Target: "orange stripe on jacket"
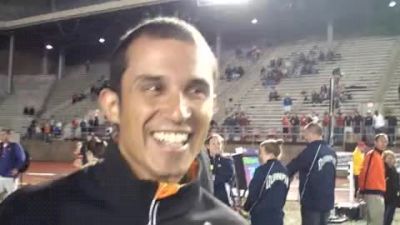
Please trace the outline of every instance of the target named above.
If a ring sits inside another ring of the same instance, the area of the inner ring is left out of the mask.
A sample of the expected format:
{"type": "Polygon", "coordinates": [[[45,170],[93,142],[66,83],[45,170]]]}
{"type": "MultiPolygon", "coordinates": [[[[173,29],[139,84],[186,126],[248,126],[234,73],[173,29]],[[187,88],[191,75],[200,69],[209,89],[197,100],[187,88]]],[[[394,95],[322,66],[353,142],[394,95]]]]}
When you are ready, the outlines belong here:
{"type": "MultiPolygon", "coordinates": [[[[160,182],[155,196],[156,199],[159,200],[169,197],[176,194],[185,184],[173,183],[160,182]]],[[[195,160],[191,165],[186,175],[187,179],[188,177],[189,182],[194,180],[197,176],[199,168],[199,164],[197,160],[195,160]]]]}

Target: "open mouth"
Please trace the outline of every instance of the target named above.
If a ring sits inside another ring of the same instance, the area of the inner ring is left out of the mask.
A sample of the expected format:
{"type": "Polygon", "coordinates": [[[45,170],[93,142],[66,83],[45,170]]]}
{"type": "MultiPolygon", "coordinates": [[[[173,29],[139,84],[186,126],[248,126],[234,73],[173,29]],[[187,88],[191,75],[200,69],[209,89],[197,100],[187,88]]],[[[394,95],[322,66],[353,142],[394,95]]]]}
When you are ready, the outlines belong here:
{"type": "Polygon", "coordinates": [[[191,137],[191,133],[185,132],[165,131],[156,131],[151,133],[153,139],[157,141],[159,145],[160,145],[171,148],[171,150],[183,150],[186,145],[188,144],[191,137]]]}

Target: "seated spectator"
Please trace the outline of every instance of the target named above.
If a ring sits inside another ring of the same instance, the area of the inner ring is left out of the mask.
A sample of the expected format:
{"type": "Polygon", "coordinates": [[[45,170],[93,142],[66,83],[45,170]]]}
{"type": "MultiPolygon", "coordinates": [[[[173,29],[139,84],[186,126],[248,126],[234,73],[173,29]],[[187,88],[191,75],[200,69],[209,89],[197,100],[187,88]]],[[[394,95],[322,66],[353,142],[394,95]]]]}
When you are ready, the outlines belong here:
{"type": "Polygon", "coordinates": [[[325,53],[321,50],[320,49],[319,58],[318,56],[319,61],[325,61],[325,53]]]}
{"type": "Polygon", "coordinates": [[[23,110],[23,115],[28,115],[29,113],[28,107],[25,106],[23,110]]]}
{"type": "Polygon", "coordinates": [[[96,128],[99,126],[99,118],[96,114],[94,118],[93,126],[96,128]]]}
{"type": "Polygon", "coordinates": [[[239,126],[244,127],[244,126],[248,126],[250,123],[249,119],[247,117],[244,112],[240,112],[237,121],[238,119],[237,123],[238,121],[239,126]]]}
{"type": "Polygon", "coordinates": [[[230,81],[232,77],[233,69],[230,65],[228,65],[225,70],[225,77],[227,81],[230,81]]]}
{"type": "Polygon", "coordinates": [[[279,95],[276,89],[275,88],[274,86],[273,88],[269,94],[269,101],[276,100],[274,101],[278,101],[279,99],[279,95]]]}
{"type": "Polygon", "coordinates": [[[241,48],[237,48],[235,51],[235,53],[236,57],[240,59],[243,58],[243,52],[241,48]]]}
{"type": "Polygon", "coordinates": [[[29,109],[28,107],[28,115],[33,116],[35,115],[35,111],[34,107],[30,107],[29,109]]]}

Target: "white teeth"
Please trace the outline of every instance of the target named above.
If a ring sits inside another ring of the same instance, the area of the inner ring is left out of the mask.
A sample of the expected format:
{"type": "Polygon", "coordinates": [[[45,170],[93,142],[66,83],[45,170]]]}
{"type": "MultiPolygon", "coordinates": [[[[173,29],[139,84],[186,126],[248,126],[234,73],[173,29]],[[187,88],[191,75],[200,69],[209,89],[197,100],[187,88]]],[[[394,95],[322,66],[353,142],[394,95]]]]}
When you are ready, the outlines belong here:
{"type": "Polygon", "coordinates": [[[175,144],[175,143],[180,144],[184,143],[188,140],[189,134],[187,133],[169,132],[154,132],[153,135],[153,137],[157,140],[161,142],[165,142],[175,144]]]}

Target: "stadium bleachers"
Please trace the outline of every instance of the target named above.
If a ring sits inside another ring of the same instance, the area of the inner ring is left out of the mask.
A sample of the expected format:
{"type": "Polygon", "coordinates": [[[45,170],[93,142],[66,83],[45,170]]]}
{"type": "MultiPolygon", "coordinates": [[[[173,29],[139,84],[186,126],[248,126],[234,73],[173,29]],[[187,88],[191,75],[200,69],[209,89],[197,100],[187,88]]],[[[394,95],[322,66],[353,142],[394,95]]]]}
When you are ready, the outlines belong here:
{"type": "Polygon", "coordinates": [[[394,74],[389,82],[389,85],[385,93],[384,104],[384,108],[388,110],[393,114],[399,117],[400,113],[400,109],[398,89],[400,84],[400,63],[398,63],[394,74]]]}
{"type": "MultiPolygon", "coordinates": [[[[303,75],[299,77],[285,78],[281,82],[276,88],[281,96],[284,96],[286,93],[294,99],[292,110],[298,114],[316,112],[321,116],[323,112],[328,110],[328,104],[303,104],[303,98],[301,94],[302,89],[309,93],[314,90],[319,92],[320,88],[324,83],[328,85],[333,68],[340,67],[344,75],[341,79],[340,83],[345,85],[347,90],[351,93],[353,99],[345,101],[341,105],[341,111],[345,113],[349,113],[359,108],[361,104],[371,101],[380,82],[384,82],[381,78],[392,56],[393,49],[398,37],[364,37],[366,38],[348,39],[337,41],[334,45],[335,52],[340,53],[342,57],[340,61],[330,62],[320,62],[318,66],[319,74],[309,75],[303,75]]],[[[241,93],[241,97],[238,102],[249,117],[251,122],[251,127],[263,130],[281,127],[281,118],[283,114],[282,101],[268,102],[268,91],[262,85],[259,78],[260,65],[255,65],[248,77],[258,78],[251,80],[252,84],[246,86],[247,90],[241,93]]],[[[294,52],[308,52],[314,44],[325,49],[323,42],[307,42],[301,41],[295,44],[278,47],[268,55],[274,57],[285,57],[294,52]]],[[[234,88],[225,88],[231,93],[225,93],[225,96],[230,96],[238,91],[234,88]]],[[[269,61],[265,60],[264,65],[267,65],[269,61]]],[[[220,102],[226,101],[220,98],[220,102]]],[[[223,120],[218,120],[221,124],[223,120]]]]}
{"type": "Polygon", "coordinates": [[[21,133],[25,132],[25,129],[29,124],[32,118],[27,116],[23,115],[23,109],[27,106],[31,107],[35,107],[36,111],[40,109],[43,105],[46,97],[51,87],[55,80],[55,75],[19,75],[14,77],[14,88],[15,92],[13,94],[6,97],[0,106],[0,123],[2,127],[7,128],[11,128],[17,132],[21,133]]]}
{"type": "Polygon", "coordinates": [[[42,117],[47,118],[53,115],[57,119],[65,122],[66,121],[73,118],[74,115],[84,115],[86,111],[93,108],[94,104],[89,100],[85,100],[76,104],[72,104],[72,97],[74,94],[85,93],[85,94],[89,93],[91,86],[95,84],[97,80],[108,77],[108,65],[105,63],[97,63],[91,65],[90,70],[88,75],[83,69],[82,66],[79,66],[71,68],[67,71],[67,75],[62,79],[57,81],[52,89],[51,97],[49,99],[46,105],[46,110],[42,117]]]}

